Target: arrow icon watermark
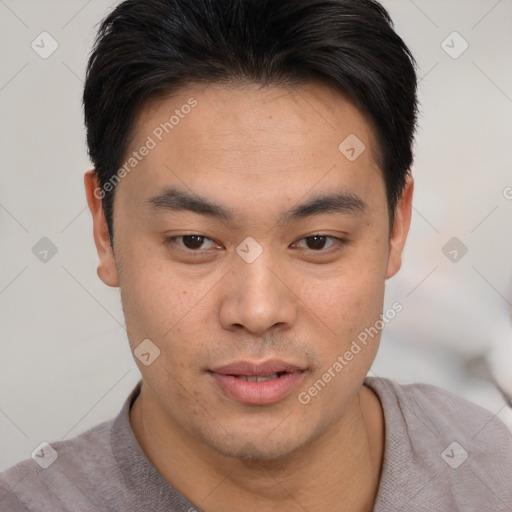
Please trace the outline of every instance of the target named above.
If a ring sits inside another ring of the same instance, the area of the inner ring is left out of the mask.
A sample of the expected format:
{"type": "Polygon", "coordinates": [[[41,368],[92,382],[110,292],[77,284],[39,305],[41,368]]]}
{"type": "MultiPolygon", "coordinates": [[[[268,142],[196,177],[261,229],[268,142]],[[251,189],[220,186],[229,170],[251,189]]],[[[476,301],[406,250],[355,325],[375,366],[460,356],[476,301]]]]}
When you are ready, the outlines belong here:
{"type": "Polygon", "coordinates": [[[468,251],[468,247],[457,237],[453,237],[443,246],[442,250],[443,254],[453,263],[457,263],[465,256],[468,251]]]}
{"type": "Polygon", "coordinates": [[[143,365],[148,366],[152,364],[160,355],[160,349],[156,345],[156,344],[149,339],[145,339],[134,349],[134,355],[143,365]]]}
{"type": "Polygon", "coordinates": [[[35,448],[31,454],[32,459],[38,464],[41,468],[46,469],[57,460],[58,454],[56,450],[47,442],[42,442],[39,446],[35,448]]]}
{"type": "Polygon", "coordinates": [[[32,252],[42,263],[46,263],[50,261],[57,252],[58,250],[57,246],[47,237],[42,237],[32,248],[32,252]]]}
{"type": "Polygon", "coordinates": [[[468,457],[468,452],[458,443],[454,441],[441,453],[441,456],[448,465],[454,469],[457,469],[468,457]]]}
{"type": "Polygon", "coordinates": [[[262,254],[263,250],[262,246],[252,237],[247,237],[237,246],[236,250],[237,254],[243,258],[247,263],[252,263],[262,254]]]}
{"type": "Polygon", "coordinates": [[[339,144],[338,149],[349,161],[354,161],[364,152],[366,147],[364,143],[354,134],[350,134],[339,144]]]}

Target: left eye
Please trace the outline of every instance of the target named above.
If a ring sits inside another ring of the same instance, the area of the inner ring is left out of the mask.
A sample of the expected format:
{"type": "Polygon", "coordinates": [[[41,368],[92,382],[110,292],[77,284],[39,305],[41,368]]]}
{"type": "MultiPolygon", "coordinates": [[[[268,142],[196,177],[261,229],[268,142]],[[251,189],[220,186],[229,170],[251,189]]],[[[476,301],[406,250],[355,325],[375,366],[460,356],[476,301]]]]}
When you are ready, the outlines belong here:
{"type": "Polygon", "coordinates": [[[305,248],[315,251],[319,251],[330,248],[337,243],[341,243],[343,241],[336,237],[325,235],[314,235],[305,237],[298,242],[305,242],[306,246],[305,248]]]}

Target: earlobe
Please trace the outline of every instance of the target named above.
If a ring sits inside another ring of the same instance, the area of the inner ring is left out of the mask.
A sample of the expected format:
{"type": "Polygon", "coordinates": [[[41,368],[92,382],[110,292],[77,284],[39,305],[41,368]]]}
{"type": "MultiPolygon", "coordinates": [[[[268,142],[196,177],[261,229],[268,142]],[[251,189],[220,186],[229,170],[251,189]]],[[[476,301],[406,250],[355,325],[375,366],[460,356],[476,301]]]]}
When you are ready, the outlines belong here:
{"type": "Polygon", "coordinates": [[[84,176],[84,182],[87,200],[93,221],[93,234],[99,260],[97,271],[99,278],[110,287],[118,287],[118,278],[113,249],[110,243],[110,239],[102,202],[103,192],[99,186],[98,180],[94,170],[88,170],[84,176]]]}
{"type": "Polygon", "coordinates": [[[395,216],[390,240],[388,260],[386,274],[386,279],[388,279],[397,273],[401,266],[402,261],[401,257],[409,229],[411,220],[414,183],[412,176],[409,176],[395,210],[395,216]]]}

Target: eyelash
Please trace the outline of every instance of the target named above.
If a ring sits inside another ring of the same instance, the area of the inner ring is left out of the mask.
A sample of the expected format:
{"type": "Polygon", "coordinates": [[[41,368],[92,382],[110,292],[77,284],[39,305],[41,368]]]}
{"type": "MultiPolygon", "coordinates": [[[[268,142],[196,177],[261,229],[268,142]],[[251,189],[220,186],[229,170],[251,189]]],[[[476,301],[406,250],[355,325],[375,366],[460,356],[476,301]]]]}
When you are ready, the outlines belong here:
{"type": "MultiPolygon", "coordinates": [[[[328,249],[324,249],[314,250],[316,249],[302,248],[318,254],[328,254],[340,249],[343,246],[347,244],[348,240],[321,233],[317,233],[301,238],[298,242],[316,237],[324,238],[333,243],[328,249]]],[[[186,237],[195,236],[203,238],[203,242],[207,240],[211,241],[215,243],[212,239],[203,235],[193,234],[186,234],[184,235],[174,236],[166,238],[164,243],[168,246],[175,243],[177,239],[182,239],[186,237]]],[[[185,252],[191,255],[198,256],[204,255],[210,249],[192,249],[181,246],[178,250],[179,251],[185,252]]]]}

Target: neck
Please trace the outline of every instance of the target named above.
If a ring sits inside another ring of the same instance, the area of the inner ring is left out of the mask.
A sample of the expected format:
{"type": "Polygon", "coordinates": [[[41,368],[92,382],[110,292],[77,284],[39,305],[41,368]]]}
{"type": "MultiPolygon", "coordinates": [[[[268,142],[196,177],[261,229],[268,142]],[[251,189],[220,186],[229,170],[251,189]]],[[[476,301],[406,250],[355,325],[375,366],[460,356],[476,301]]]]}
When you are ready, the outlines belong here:
{"type": "Polygon", "coordinates": [[[146,455],[162,476],[182,494],[206,512],[217,512],[232,510],[283,512],[307,510],[311,512],[359,511],[364,512],[372,509],[377,494],[383,455],[384,435],[384,425],[381,405],[373,391],[363,385],[354,398],[342,420],[321,436],[303,448],[279,460],[267,461],[254,461],[230,458],[216,452],[186,432],[177,431],[159,420],[143,385],[140,394],[131,408],[130,419],[135,436],[146,455]]]}

